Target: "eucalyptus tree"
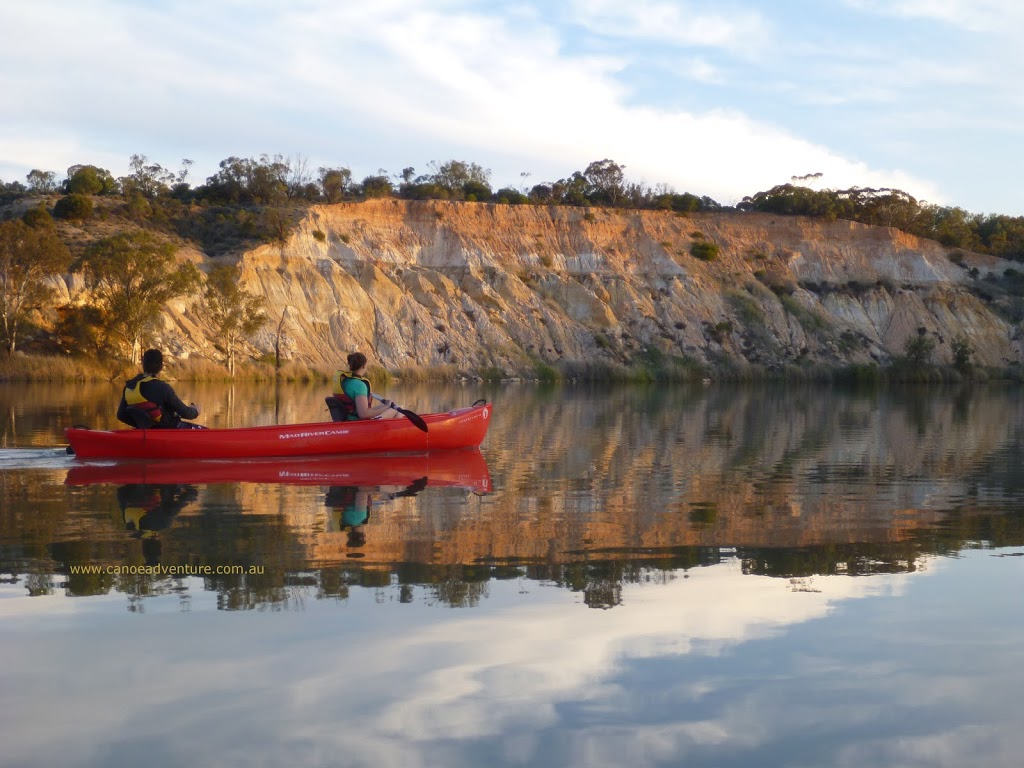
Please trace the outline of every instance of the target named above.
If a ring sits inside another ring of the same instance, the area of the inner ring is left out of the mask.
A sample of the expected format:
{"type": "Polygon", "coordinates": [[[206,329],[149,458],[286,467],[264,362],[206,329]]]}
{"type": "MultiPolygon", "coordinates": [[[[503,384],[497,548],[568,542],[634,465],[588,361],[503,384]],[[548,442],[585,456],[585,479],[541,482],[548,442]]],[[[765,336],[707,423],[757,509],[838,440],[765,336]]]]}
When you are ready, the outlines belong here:
{"type": "Polygon", "coordinates": [[[491,172],[475,163],[468,163],[464,161],[451,160],[439,165],[435,162],[430,163],[430,167],[434,171],[426,180],[447,190],[454,199],[472,195],[474,199],[488,199],[491,194],[490,180],[491,172]]]}
{"type": "Polygon", "coordinates": [[[591,162],[584,171],[583,176],[587,184],[586,193],[590,201],[594,203],[607,203],[613,206],[618,205],[623,198],[625,191],[624,171],[625,167],[609,159],[591,162]]]}
{"type": "Polygon", "coordinates": [[[178,175],[157,163],[150,163],[145,155],[133,154],[130,158],[130,166],[132,173],[128,176],[119,179],[123,193],[127,197],[135,193],[151,199],[161,195],[166,195],[170,193],[171,187],[177,181],[178,175]]]}
{"type": "Polygon", "coordinates": [[[118,233],[100,240],[89,247],[77,266],[84,274],[86,283],[111,326],[109,330],[126,344],[131,362],[138,362],[142,341],[154,326],[167,301],[187,294],[197,288],[201,280],[199,270],[191,263],[177,263],[175,246],[149,232],[138,230],[118,233]]]}
{"type": "Polygon", "coordinates": [[[55,172],[49,171],[43,171],[38,169],[34,169],[27,174],[26,178],[30,194],[37,194],[41,195],[54,193],[58,188],[55,172]]]}
{"type": "Polygon", "coordinates": [[[342,201],[351,184],[351,170],[345,167],[333,168],[320,167],[318,171],[318,182],[324,199],[329,203],[336,203],[342,201]]]}
{"type": "Polygon", "coordinates": [[[63,186],[65,193],[72,194],[103,195],[116,193],[118,189],[117,182],[108,170],[89,165],[73,165],[67,169],[67,177],[63,186]]]}
{"type": "Polygon", "coordinates": [[[229,373],[233,376],[235,371],[235,351],[240,341],[260,329],[268,321],[264,308],[264,298],[242,288],[239,283],[240,273],[237,266],[221,265],[214,268],[207,277],[204,295],[204,308],[217,333],[218,345],[224,352],[229,373]]]}
{"type": "Polygon", "coordinates": [[[71,254],[52,226],[30,226],[19,220],[11,220],[0,223],[0,335],[8,355],[15,353],[19,335],[27,323],[32,313],[50,303],[55,291],[49,280],[67,270],[71,262],[71,254]]]}

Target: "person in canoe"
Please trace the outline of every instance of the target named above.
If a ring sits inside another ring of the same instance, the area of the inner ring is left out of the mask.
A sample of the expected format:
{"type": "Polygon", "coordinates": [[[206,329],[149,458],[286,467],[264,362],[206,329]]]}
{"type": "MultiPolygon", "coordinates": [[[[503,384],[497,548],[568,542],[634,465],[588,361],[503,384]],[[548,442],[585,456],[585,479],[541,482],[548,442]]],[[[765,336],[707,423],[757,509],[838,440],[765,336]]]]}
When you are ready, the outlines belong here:
{"type": "Polygon", "coordinates": [[[351,421],[365,419],[392,419],[402,415],[395,407],[392,401],[384,399],[377,401],[372,397],[370,382],[366,377],[367,359],[363,353],[353,352],[347,356],[349,371],[337,371],[333,380],[333,397],[327,398],[333,421],[351,421]]]}
{"type": "Polygon", "coordinates": [[[143,372],[130,379],[125,385],[117,412],[117,420],[135,428],[205,429],[182,419],[196,419],[201,411],[196,404],[186,405],[182,402],[169,384],[157,378],[163,367],[163,353],[158,349],[148,349],[143,355],[142,362],[143,372]]]}

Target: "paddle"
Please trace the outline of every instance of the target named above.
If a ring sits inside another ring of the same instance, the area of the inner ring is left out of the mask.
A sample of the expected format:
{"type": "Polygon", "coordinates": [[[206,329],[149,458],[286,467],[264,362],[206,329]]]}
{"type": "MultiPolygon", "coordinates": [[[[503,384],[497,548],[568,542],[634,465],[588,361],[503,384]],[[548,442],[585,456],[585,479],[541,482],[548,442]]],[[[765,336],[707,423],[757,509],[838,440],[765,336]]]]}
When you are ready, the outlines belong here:
{"type": "MultiPolygon", "coordinates": [[[[424,420],[417,414],[409,410],[399,407],[392,402],[390,407],[406,417],[415,427],[424,432],[428,432],[428,427],[424,420]]],[[[371,396],[378,400],[383,402],[384,398],[372,392],[371,396]]]]}
{"type": "Polygon", "coordinates": [[[411,497],[416,495],[427,487],[428,481],[428,477],[423,477],[414,481],[403,490],[392,494],[390,494],[390,499],[401,497],[411,497]]]}

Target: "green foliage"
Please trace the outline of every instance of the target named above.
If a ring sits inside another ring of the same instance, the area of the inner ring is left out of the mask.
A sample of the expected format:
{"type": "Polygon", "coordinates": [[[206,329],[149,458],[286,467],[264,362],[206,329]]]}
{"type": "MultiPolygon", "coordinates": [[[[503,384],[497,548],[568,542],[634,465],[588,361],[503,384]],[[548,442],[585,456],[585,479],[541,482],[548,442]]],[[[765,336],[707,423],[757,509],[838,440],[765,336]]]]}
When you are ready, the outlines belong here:
{"type": "Polygon", "coordinates": [[[435,173],[418,178],[416,182],[423,184],[431,184],[446,190],[450,199],[464,199],[471,195],[480,200],[487,200],[491,198],[490,177],[491,172],[475,163],[468,163],[464,161],[450,160],[440,165],[433,161],[430,165],[435,173]]]}
{"type": "Polygon", "coordinates": [[[388,197],[394,195],[394,189],[390,180],[386,176],[380,175],[375,176],[367,176],[361,184],[363,196],[368,199],[388,197]]]}
{"type": "Polygon", "coordinates": [[[592,204],[614,206],[618,205],[623,198],[625,193],[624,167],[609,159],[591,162],[583,172],[583,177],[586,182],[586,197],[592,204]]]}
{"type": "Polygon", "coordinates": [[[175,174],[156,163],[149,163],[145,155],[134,154],[130,159],[131,174],[119,180],[123,196],[128,198],[139,196],[146,199],[151,199],[162,195],[167,196],[170,192],[171,186],[176,180],[175,174]]]}
{"type": "Polygon", "coordinates": [[[122,340],[128,349],[132,363],[137,361],[142,340],[153,326],[165,304],[170,300],[193,291],[200,283],[199,272],[192,263],[179,264],[175,257],[176,247],[147,231],[131,231],[116,234],[98,241],[88,248],[78,265],[92,291],[97,305],[104,313],[111,333],[122,340]]]}
{"type": "Polygon", "coordinates": [[[280,155],[262,155],[258,158],[246,158],[230,157],[220,162],[218,172],[207,180],[207,184],[196,190],[197,197],[210,202],[236,204],[280,205],[287,199],[289,190],[288,181],[293,172],[290,163],[280,155]]]}
{"type": "Polygon", "coordinates": [[[32,194],[50,194],[56,191],[58,187],[55,173],[34,169],[27,174],[26,179],[28,183],[28,191],[32,194]]]}
{"type": "Polygon", "coordinates": [[[99,358],[109,351],[109,342],[107,330],[111,325],[100,308],[87,305],[66,305],[57,308],[58,319],[53,330],[53,336],[57,346],[65,354],[78,356],[89,355],[99,358]]]}
{"type": "Polygon", "coordinates": [[[838,382],[847,383],[858,385],[875,385],[881,383],[884,379],[882,371],[877,364],[871,363],[869,364],[854,364],[840,369],[836,372],[835,377],[838,382]]]}
{"type": "Polygon", "coordinates": [[[0,338],[8,354],[15,353],[19,334],[25,327],[31,313],[47,304],[52,299],[53,290],[46,278],[62,273],[70,266],[71,258],[69,251],[51,226],[30,226],[19,219],[0,222],[0,338]]]}
{"type": "Polygon", "coordinates": [[[796,291],[798,286],[788,275],[778,268],[760,269],[754,272],[754,277],[762,284],[778,296],[786,296],[790,295],[796,291]]]}
{"type": "Polygon", "coordinates": [[[733,324],[729,321],[720,321],[711,328],[710,334],[712,338],[715,341],[720,344],[724,342],[728,335],[732,333],[734,329],[733,324]]]}
{"type": "Polygon", "coordinates": [[[907,366],[913,369],[918,369],[926,367],[931,364],[933,355],[935,350],[935,341],[926,334],[922,333],[916,335],[908,338],[904,346],[904,358],[907,366]]]}
{"type": "Polygon", "coordinates": [[[962,374],[969,374],[973,368],[971,358],[975,350],[967,337],[963,335],[959,335],[953,340],[951,345],[952,353],[952,363],[954,368],[962,374]]]}
{"type": "Polygon", "coordinates": [[[530,203],[530,198],[517,190],[506,187],[500,189],[494,193],[494,201],[500,204],[518,205],[530,203]]]}
{"type": "Polygon", "coordinates": [[[545,382],[555,382],[561,380],[561,376],[558,370],[552,366],[539,361],[535,363],[535,375],[538,380],[545,382]]]}
{"type": "Polygon", "coordinates": [[[737,317],[744,325],[749,327],[759,325],[764,323],[765,317],[761,308],[754,299],[744,292],[736,291],[729,291],[726,296],[726,300],[733,308],[736,313],[737,317]]]}
{"type": "Polygon", "coordinates": [[[337,203],[344,199],[351,185],[351,170],[345,167],[333,168],[320,167],[318,179],[323,197],[327,203],[337,203]]]}
{"type": "Polygon", "coordinates": [[[500,381],[506,377],[506,373],[502,368],[495,366],[490,366],[482,369],[478,372],[478,374],[482,380],[491,382],[496,381],[500,381]]]}
{"type": "Polygon", "coordinates": [[[700,260],[707,262],[713,261],[717,258],[719,251],[718,245],[713,242],[705,240],[698,240],[693,242],[690,248],[690,252],[692,256],[700,260]]]}
{"type": "Polygon", "coordinates": [[[93,204],[91,200],[87,195],[79,193],[71,193],[57,201],[54,207],[54,216],[61,219],[70,220],[85,220],[91,217],[93,212],[93,204]]]}
{"type": "Polygon", "coordinates": [[[259,223],[262,236],[266,241],[284,244],[296,225],[299,212],[285,206],[271,206],[263,209],[259,216],[259,223]]]}
{"type": "Polygon", "coordinates": [[[712,525],[716,522],[718,515],[718,511],[715,504],[708,502],[694,503],[688,515],[690,523],[696,526],[708,526],[712,525]]]}
{"type": "MultiPolygon", "coordinates": [[[[742,210],[750,210],[787,215],[804,215],[832,220],[842,219],[880,226],[897,228],[915,235],[935,240],[950,248],[986,252],[1017,260],[1024,260],[1024,217],[973,215],[962,209],[921,203],[907,193],[897,189],[853,187],[849,189],[817,191],[786,183],[745,198],[737,207],[742,210]]],[[[966,267],[961,254],[954,250],[948,255],[952,262],[966,267]]]]}
{"type": "Polygon", "coordinates": [[[34,228],[46,228],[51,229],[56,226],[53,218],[47,210],[43,203],[27,210],[22,217],[22,221],[27,225],[34,228]]]}
{"type": "Polygon", "coordinates": [[[240,340],[254,333],[267,322],[263,297],[250,293],[240,286],[240,274],[237,266],[220,265],[214,268],[208,275],[204,295],[204,308],[217,333],[217,337],[225,353],[228,370],[233,376],[235,369],[235,351],[240,340]]]}
{"type": "Polygon", "coordinates": [[[828,329],[830,325],[826,319],[791,295],[780,295],[779,300],[785,310],[797,320],[805,331],[816,335],[828,329]]]}
{"type": "Polygon", "coordinates": [[[67,179],[64,184],[64,191],[69,194],[98,195],[107,195],[116,193],[118,189],[116,181],[109,171],[90,165],[74,165],[67,170],[67,179]]]}

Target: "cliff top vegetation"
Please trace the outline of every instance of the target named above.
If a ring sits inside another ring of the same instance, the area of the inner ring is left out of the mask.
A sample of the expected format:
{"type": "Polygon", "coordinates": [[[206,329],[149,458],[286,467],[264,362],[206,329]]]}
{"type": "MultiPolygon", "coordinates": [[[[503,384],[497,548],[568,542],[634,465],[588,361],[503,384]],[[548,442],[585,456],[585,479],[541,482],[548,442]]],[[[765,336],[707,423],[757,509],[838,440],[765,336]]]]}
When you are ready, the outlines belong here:
{"type": "Polygon", "coordinates": [[[747,196],[735,206],[724,206],[709,197],[627,179],[625,166],[609,159],[597,160],[559,180],[530,185],[524,172],[522,188],[491,189],[490,171],[471,161],[432,162],[424,174],[409,166],[394,175],[383,169],[358,181],[345,166],[311,168],[305,160],[276,155],[253,158],[230,157],[220,162],[218,172],[195,187],[187,180],[192,162],[185,159],[175,172],[138,154],[130,158],[131,173],[119,178],[95,165],[72,165],[62,179],[54,171],[32,170],[24,181],[0,181],[0,220],[21,216],[40,206],[56,218],[73,223],[96,219],[115,227],[129,225],[161,232],[213,256],[244,250],[262,242],[284,241],[308,205],[352,202],[384,197],[412,200],[442,200],[519,205],[589,206],[689,212],[735,210],[838,219],[895,228],[957,248],[1024,261],[1024,217],[972,214],[961,208],[929,204],[897,189],[855,187],[843,190],[816,190],[801,183],[815,184],[818,173],[792,178],[790,182],[747,196]]]}

